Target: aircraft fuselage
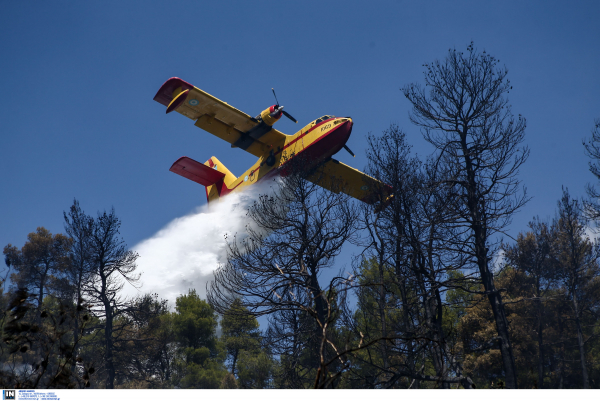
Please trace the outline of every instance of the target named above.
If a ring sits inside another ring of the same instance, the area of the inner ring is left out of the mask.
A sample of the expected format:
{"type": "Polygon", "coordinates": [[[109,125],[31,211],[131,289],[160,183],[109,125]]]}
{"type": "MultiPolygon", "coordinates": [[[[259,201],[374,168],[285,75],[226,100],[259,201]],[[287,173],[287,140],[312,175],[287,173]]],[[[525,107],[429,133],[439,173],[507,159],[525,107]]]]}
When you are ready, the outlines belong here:
{"type": "MultiPolygon", "coordinates": [[[[327,115],[328,119],[319,119],[307,125],[295,134],[286,136],[285,141],[275,144],[260,157],[256,163],[229,185],[220,185],[211,190],[207,189],[207,197],[209,202],[225,195],[235,190],[240,190],[263,179],[287,174],[286,165],[295,157],[302,156],[303,163],[309,163],[302,168],[310,169],[329,159],[333,155],[337,153],[346,143],[351,133],[353,124],[352,119],[348,117],[340,118],[327,115]]],[[[214,168],[213,160],[208,160],[205,165],[214,168]]]]}

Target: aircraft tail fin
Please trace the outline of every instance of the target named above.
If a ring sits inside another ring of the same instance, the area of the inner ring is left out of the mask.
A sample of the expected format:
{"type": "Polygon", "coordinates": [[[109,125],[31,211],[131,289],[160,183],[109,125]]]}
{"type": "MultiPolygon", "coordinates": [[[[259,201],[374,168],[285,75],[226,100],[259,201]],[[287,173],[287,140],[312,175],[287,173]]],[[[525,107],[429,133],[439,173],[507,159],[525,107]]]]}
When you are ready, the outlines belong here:
{"type": "Polygon", "coordinates": [[[232,189],[233,184],[238,178],[228,170],[216,157],[212,156],[205,164],[209,166],[220,173],[225,174],[221,185],[218,183],[209,187],[208,185],[206,188],[207,202],[210,202],[223,196],[230,192],[233,188],[232,189]]]}
{"type": "Polygon", "coordinates": [[[202,164],[186,156],[180,158],[171,166],[170,171],[196,182],[206,187],[207,201],[209,202],[218,198],[231,191],[231,184],[237,179],[217,158],[213,156],[206,162],[202,164]]]}

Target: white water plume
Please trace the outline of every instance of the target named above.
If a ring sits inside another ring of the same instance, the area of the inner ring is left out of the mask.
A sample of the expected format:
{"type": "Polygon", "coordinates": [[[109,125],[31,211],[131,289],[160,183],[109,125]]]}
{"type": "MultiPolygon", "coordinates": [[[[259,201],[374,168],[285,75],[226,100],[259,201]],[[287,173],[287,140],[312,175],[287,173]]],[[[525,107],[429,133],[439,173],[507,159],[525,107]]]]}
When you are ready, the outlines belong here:
{"type": "Polygon", "coordinates": [[[151,237],[135,245],[132,249],[139,254],[137,271],[142,273],[141,280],[142,286],[138,291],[127,283],[123,289],[124,295],[130,297],[146,293],[157,293],[159,299],[167,299],[172,309],[175,305],[175,299],[182,294],[187,294],[189,289],[195,289],[201,298],[206,299],[206,283],[213,279],[213,272],[219,264],[226,262],[226,242],[224,237],[227,233],[230,238],[235,234],[240,238],[245,235],[246,227],[250,222],[246,214],[248,207],[257,199],[259,194],[269,191],[266,185],[255,185],[241,192],[236,192],[223,197],[220,201],[198,207],[193,213],[173,220],[151,237]]]}

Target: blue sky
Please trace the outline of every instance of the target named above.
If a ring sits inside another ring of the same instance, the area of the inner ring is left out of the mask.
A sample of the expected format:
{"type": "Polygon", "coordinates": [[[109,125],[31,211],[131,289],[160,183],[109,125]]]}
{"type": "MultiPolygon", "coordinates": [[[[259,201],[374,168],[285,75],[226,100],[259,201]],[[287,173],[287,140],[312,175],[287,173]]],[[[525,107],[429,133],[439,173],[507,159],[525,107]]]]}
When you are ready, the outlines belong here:
{"type": "Polygon", "coordinates": [[[163,106],[151,100],[162,83],[175,75],[253,116],[274,103],[270,88],[275,87],[280,101],[300,124],[282,119],[277,128],[289,135],[320,115],[352,116],[355,124],[348,146],[358,155],[355,159],[343,152],[338,159],[357,168],[365,168],[365,134],[378,133],[397,122],[421,156],[432,151],[408,120],[409,104],[398,89],[412,82],[423,82],[423,63],[444,58],[450,48],[465,49],[470,40],[508,67],[513,89],[508,97],[515,113],[527,117],[526,141],[532,154],[519,175],[533,199],[514,219],[511,232],[516,235],[534,215],[553,216],[563,184],[576,196],[583,195],[585,182],[593,181],[581,142],[591,131],[595,118],[600,118],[600,1],[452,1],[318,1],[284,2],[173,1],[31,2],[4,1],[0,3],[0,181],[0,245],[23,245],[27,234],[42,225],[53,232],[63,232],[62,214],[76,197],[88,214],[114,206],[122,222],[122,236],[131,246],[151,236],[163,226],[206,202],[203,187],[167,171],[175,159],[185,155],[202,162],[215,155],[237,176],[254,162],[254,157],[193,126],[193,122],[176,113],[167,116],[163,106]]]}

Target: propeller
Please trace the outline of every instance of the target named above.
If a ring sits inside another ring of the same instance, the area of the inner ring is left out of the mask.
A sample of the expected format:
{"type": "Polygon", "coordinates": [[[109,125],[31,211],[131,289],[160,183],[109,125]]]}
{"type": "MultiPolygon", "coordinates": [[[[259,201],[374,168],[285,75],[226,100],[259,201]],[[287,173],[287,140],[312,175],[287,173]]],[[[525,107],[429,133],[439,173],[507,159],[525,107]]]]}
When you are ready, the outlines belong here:
{"type": "Polygon", "coordinates": [[[272,88],[273,93],[276,100],[276,105],[277,107],[283,114],[284,115],[291,120],[296,123],[298,123],[298,121],[288,113],[286,111],[282,110],[283,108],[283,106],[279,106],[279,103],[275,93],[274,88],[272,88]]]}
{"type": "Polygon", "coordinates": [[[355,157],[355,155],[350,149],[350,148],[345,145],[342,147],[347,151],[354,157],[355,157]]]}

